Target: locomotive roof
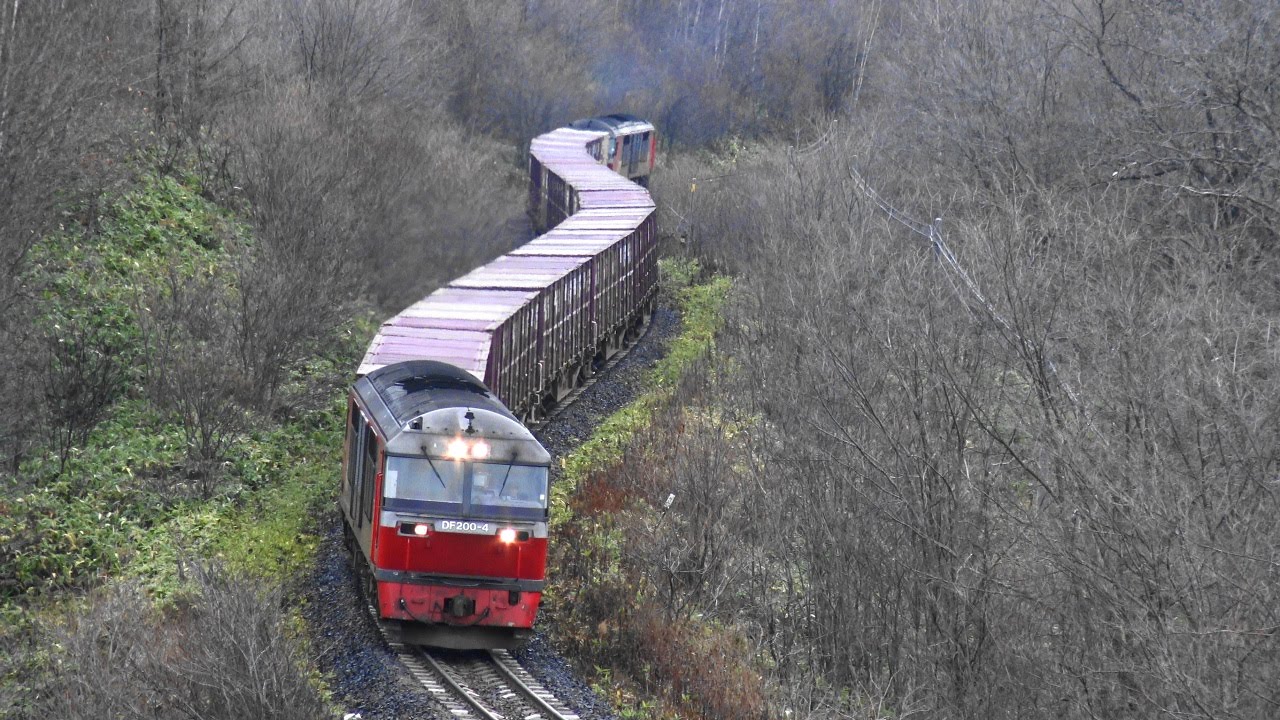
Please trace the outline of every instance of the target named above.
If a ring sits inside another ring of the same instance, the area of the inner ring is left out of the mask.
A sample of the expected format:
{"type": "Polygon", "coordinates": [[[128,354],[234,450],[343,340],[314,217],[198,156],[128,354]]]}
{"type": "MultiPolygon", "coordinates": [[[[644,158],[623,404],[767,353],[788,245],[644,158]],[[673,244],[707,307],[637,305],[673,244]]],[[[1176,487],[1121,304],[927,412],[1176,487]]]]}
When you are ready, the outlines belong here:
{"type": "Polygon", "coordinates": [[[536,439],[488,389],[485,385],[466,371],[443,362],[427,360],[414,360],[384,366],[358,379],[354,389],[380,431],[388,453],[414,455],[427,452],[432,443],[442,443],[441,437],[456,437],[477,432],[491,444],[494,458],[509,458],[508,462],[546,464],[551,457],[536,439]]]}
{"type": "Polygon", "coordinates": [[[396,427],[401,427],[415,418],[437,409],[462,405],[489,410],[515,419],[503,404],[493,397],[485,385],[468,372],[446,363],[429,360],[415,360],[386,366],[375,370],[357,381],[357,389],[367,382],[368,389],[376,394],[389,411],[396,427]]]}
{"type": "Polygon", "coordinates": [[[617,113],[606,115],[581,119],[571,123],[569,127],[581,130],[599,130],[614,133],[622,131],[630,131],[648,129],[652,127],[649,123],[636,116],[630,114],[617,113]]]}

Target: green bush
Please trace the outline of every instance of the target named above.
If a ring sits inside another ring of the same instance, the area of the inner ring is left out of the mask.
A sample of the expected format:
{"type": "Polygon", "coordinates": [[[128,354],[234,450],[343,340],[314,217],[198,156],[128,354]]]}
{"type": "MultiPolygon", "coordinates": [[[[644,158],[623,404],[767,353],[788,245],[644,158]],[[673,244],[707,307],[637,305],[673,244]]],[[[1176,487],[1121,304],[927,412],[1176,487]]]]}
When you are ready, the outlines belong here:
{"type": "Polygon", "coordinates": [[[0,611],[16,618],[21,606],[54,590],[86,587],[100,578],[124,574],[140,579],[158,598],[174,596],[180,555],[217,555],[238,570],[277,576],[298,567],[314,544],[303,531],[313,509],[332,493],[340,448],[342,388],[360,350],[370,321],[364,317],[337,331],[327,357],[315,357],[294,372],[287,392],[303,398],[281,425],[263,425],[232,444],[220,467],[226,478],[210,498],[193,501],[195,480],[185,464],[189,444],[181,427],[147,398],[139,364],[139,317],[147,288],[172,271],[189,278],[230,274],[228,244],[243,242],[241,226],[199,195],[198,188],[169,177],[144,174],[136,188],[109,204],[96,232],[69,229],[45,238],[33,249],[30,282],[43,291],[46,329],[54,343],[71,323],[90,329],[128,370],[100,421],[60,454],[51,449],[25,460],[0,504],[0,611]]]}

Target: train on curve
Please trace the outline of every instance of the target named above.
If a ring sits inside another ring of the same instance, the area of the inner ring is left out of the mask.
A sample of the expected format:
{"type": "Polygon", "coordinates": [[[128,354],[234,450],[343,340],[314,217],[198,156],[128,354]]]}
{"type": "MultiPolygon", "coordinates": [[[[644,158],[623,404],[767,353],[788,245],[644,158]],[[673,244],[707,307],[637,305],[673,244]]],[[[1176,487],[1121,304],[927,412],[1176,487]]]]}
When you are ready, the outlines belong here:
{"type": "Polygon", "coordinates": [[[385,322],[368,347],[350,394],[339,504],[356,573],[379,620],[400,641],[454,648],[512,647],[530,634],[544,587],[547,547],[550,456],[526,426],[586,379],[638,332],[656,304],[657,260],[654,203],[644,186],[655,162],[656,135],[652,125],[630,116],[614,115],[584,121],[542,135],[531,142],[529,210],[539,237],[438,289],[385,322]]]}

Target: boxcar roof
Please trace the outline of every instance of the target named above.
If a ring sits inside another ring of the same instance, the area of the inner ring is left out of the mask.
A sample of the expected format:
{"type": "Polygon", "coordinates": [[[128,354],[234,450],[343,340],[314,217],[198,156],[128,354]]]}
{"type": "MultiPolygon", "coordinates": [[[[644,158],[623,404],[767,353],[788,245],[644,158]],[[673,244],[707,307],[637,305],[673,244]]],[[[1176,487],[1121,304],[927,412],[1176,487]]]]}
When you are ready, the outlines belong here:
{"type": "Polygon", "coordinates": [[[593,208],[612,207],[651,208],[655,207],[654,203],[648,192],[632,184],[633,189],[617,190],[603,190],[597,191],[579,190],[580,206],[585,209],[593,208]]]}
{"type": "Polygon", "coordinates": [[[513,289],[540,290],[550,286],[582,265],[584,261],[580,259],[563,258],[532,257],[509,254],[483,266],[452,282],[451,287],[458,288],[513,289]]]}
{"type": "Polygon", "coordinates": [[[450,363],[471,373],[477,378],[483,378],[489,351],[491,332],[454,330],[435,328],[421,328],[416,332],[406,329],[393,333],[380,333],[371,345],[357,373],[366,374],[386,365],[413,360],[432,359],[450,363]]]}
{"type": "Polygon", "coordinates": [[[555,256],[578,257],[592,257],[615,245],[623,236],[607,236],[586,237],[578,239],[550,238],[541,238],[526,244],[512,253],[524,256],[555,256]]]}
{"type": "Polygon", "coordinates": [[[387,365],[408,360],[438,360],[457,366],[480,378],[484,377],[492,333],[537,296],[537,291],[513,291],[442,288],[407,308],[383,324],[372,341],[357,371],[362,375],[387,365]]]}
{"type": "Polygon", "coordinates": [[[578,157],[591,158],[586,148],[589,143],[609,135],[605,130],[578,130],[567,128],[561,128],[532,139],[530,146],[531,151],[541,162],[544,155],[553,153],[557,150],[572,150],[578,157]]]}
{"type": "Polygon", "coordinates": [[[652,209],[646,208],[624,208],[605,207],[603,208],[583,209],[567,218],[556,228],[599,227],[619,227],[636,228],[653,213],[652,209]]]}

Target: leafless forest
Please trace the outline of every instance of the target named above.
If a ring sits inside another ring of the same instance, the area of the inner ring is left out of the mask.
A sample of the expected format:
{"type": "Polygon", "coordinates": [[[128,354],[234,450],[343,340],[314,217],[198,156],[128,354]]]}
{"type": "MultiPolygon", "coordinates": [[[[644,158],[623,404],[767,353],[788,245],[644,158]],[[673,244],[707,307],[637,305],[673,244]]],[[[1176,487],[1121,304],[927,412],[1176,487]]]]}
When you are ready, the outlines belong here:
{"type": "Polygon", "coordinates": [[[660,543],[648,569],[664,579],[671,614],[708,614],[746,629],[796,706],[893,710],[894,717],[1263,718],[1280,714],[1280,560],[1277,354],[1280,151],[1278,10],[1263,2],[979,2],[858,4],[858,80],[822,123],[791,143],[751,146],[726,168],[677,159],[660,178],[659,202],[682,216],[681,232],[694,251],[741,278],[713,374],[697,387],[677,428],[680,444],[659,443],[683,510],[684,546],[660,543]],[[854,688],[852,703],[832,688],[854,688]],[[708,178],[690,193],[689,176],[708,178]]]}
{"type": "Polygon", "coordinates": [[[617,526],[639,551],[626,557],[668,629],[706,622],[744,639],[721,648],[763,673],[760,695],[728,687],[701,706],[708,717],[1118,718],[1270,718],[1280,713],[1280,7],[1268,0],[837,0],[549,0],[450,2],[399,0],[17,0],[0,4],[0,393],[12,409],[0,422],[0,450],[10,470],[60,436],[69,448],[120,391],[118,360],[88,332],[40,325],[40,290],[23,278],[35,239],[73,223],[94,233],[99,199],[126,183],[140,162],[198,176],[207,195],[244,215],[255,240],[240,248],[236,294],[217,284],[159,290],[145,341],[148,386],[190,425],[198,462],[213,462],[248,414],[274,411],[287,373],[361,304],[394,310],[518,241],[524,227],[522,151],[531,136],[584,115],[625,110],[653,120],[665,142],[654,186],[669,247],[737,280],[713,359],[631,454],[621,480],[655,503],[675,492],[672,513],[622,512],[617,526]],[[167,352],[194,335],[223,355],[167,352]]]}

